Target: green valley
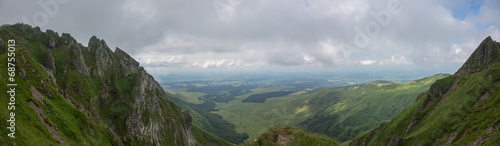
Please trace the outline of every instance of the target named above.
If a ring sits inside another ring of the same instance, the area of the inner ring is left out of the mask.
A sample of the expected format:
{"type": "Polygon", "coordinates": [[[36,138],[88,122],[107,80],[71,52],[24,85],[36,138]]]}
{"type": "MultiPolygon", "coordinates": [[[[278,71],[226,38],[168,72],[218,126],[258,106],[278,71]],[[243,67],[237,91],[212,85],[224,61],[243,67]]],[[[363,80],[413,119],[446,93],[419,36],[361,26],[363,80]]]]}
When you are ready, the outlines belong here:
{"type": "MultiPolygon", "coordinates": [[[[279,78],[275,78],[270,83],[276,82],[276,85],[242,85],[234,83],[243,83],[236,80],[224,81],[214,85],[209,85],[207,81],[201,82],[192,81],[184,87],[192,87],[197,90],[188,88],[166,89],[180,92],[174,92],[186,106],[183,108],[198,109],[191,111],[201,113],[193,119],[208,129],[215,129],[211,124],[203,123],[208,118],[206,114],[223,116],[221,120],[227,121],[234,125],[234,129],[239,133],[247,133],[252,140],[260,133],[265,131],[268,127],[279,124],[298,127],[307,131],[324,134],[341,141],[348,141],[358,134],[373,129],[381,123],[389,120],[407,106],[413,103],[418,95],[427,90],[434,81],[449,76],[445,73],[432,76],[407,82],[376,81],[367,83],[339,86],[319,87],[311,86],[298,88],[300,84],[307,83],[307,80],[281,82],[279,78]],[[212,100],[207,96],[211,94],[218,94],[210,97],[223,96],[232,96],[231,100],[223,101],[212,100]],[[244,102],[251,97],[266,97],[267,99],[257,102],[244,102]],[[234,91],[234,87],[249,93],[233,96],[230,91],[234,91]],[[200,89],[214,89],[200,92],[194,84],[206,84],[200,89]],[[282,92],[286,96],[278,97],[282,92]],[[220,83],[227,83],[225,86],[220,83]]],[[[209,130],[208,131],[214,133],[218,132],[209,130]]]]}

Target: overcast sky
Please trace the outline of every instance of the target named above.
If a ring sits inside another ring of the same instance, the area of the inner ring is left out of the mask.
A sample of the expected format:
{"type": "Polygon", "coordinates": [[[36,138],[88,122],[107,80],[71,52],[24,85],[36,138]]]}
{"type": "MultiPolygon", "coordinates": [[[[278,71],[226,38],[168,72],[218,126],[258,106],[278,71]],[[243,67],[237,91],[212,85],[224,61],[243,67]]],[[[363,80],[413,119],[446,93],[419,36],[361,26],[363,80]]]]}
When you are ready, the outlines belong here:
{"type": "Polygon", "coordinates": [[[109,0],[0,0],[0,24],[9,24],[21,22],[40,26],[43,30],[52,29],[59,33],[68,32],[86,47],[90,37],[94,35],[105,40],[110,48],[118,47],[127,52],[137,60],[151,73],[165,73],[178,71],[229,70],[237,70],[241,71],[262,69],[269,70],[335,70],[395,68],[423,68],[433,71],[454,73],[485,37],[490,36],[495,40],[500,39],[500,1],[496,0],[320,0],[128,0],[121,1],[109,0]]]}

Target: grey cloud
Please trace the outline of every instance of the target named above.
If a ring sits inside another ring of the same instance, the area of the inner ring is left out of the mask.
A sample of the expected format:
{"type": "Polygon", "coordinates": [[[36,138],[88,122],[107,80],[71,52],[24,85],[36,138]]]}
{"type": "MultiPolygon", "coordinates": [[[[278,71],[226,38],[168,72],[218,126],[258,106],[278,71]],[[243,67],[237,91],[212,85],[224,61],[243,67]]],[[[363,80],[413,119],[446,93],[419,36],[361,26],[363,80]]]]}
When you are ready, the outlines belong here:
{"type": "MultiPolygon", "coordinates": [[[[59,32],[68,32],[85,46],[92,34],[106,40],[110,48],[119,47],[140,60],[142,65],[154,67],[179,68],[215,67],[224,68],[245,68],[245,66],[320,66],[327,67],[353,65],[365,60],[373,60],[378,62],[404,62],[398,58],[403,58],[411,64],[420,65],[438,64],[443,62],[458,61],[471,52],[470,44],[477,43],[487,35],[500,36],[499,31],[498,8],[499,2],[495,0],[487,0],[478,14],[472,14],[462,21],[452,17],[451,0],[441,1],[424,0],[420,1],[400,0],[402,9],[401,13],[392,15],[388,25],[380,28],[380,33],[374,37],[370,37],[370,42],[367,47],[356,47],[354,40],[357,34],[353,28],[359,28],[364,31],[366,26],[372,22],[379,23],[372,14],[387,10],[388,1],[380,0],[374,1],[362,0],[356,1],[332,0],[302,1],[209,0],[205,1],[161,0],[140,1],[136,0],[116,1],[108,1],[88,0],[84,1],[70,0],[67,4],[61,5],[59,13],[49,19],[48,24],[41,29],[49,28],[59,32]],[[488,25],[479,29],[475,24],[488,25]],[[183,56],[180,58],[169,59],[173,56],[183,56]],[[455,48],[463,50],[455,54],[455,48]],[[391,60],[394,55],[396,59],[391,60]]],[[[1,0],[0,5],[0,23],[14,23],[23,17],[32,17],[36,12],[44,10],[36,2],[28,0],[9,1],[1,0]]]]}

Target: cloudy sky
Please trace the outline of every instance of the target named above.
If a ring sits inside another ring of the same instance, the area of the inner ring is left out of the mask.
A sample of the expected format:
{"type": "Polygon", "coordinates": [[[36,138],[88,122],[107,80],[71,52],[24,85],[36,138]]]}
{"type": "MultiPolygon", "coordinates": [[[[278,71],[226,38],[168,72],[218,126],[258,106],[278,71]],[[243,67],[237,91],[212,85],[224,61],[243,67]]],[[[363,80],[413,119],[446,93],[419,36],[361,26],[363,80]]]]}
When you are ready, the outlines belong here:
{"type": "Polygon", "coordinates": [[[0,0],[0,24],[8,24],[22,22],[39,26],[43,29],[52,29],[59,33],[68,32],[86,47],[90,37],[94,35],[106,41],[110,48],[120,47],[135,58],[150,72],[156,73],[161,72],[216,70],[222,71],[235,70],[335,70],[401,68],[399,69],[419,68],[437,72],[446,72],[453,73],[461,65],[484,38],[491,35],[494,40],[500,39],[500,1],[496,0],[275,0],[128,0],[121,1],[101,0],[0,0]]]}

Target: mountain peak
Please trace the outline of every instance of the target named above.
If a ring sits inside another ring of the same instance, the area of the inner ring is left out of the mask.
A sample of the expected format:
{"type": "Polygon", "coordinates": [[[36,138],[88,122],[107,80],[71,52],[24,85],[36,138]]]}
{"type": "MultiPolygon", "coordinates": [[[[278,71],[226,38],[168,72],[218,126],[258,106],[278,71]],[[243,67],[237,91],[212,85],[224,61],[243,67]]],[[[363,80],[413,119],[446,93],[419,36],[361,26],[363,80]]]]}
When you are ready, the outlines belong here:
{"type": "Polygon", "coordinates": [[[481,71],[487,68],[494,63],[500,61],[500,43],[499,43],[495,41],[489,36],[488,35],[481,43],[477,48],[471,55],[461,68],[457,71],[456,75],[462,75],[468,73],[480,72],[481,71]]]}

